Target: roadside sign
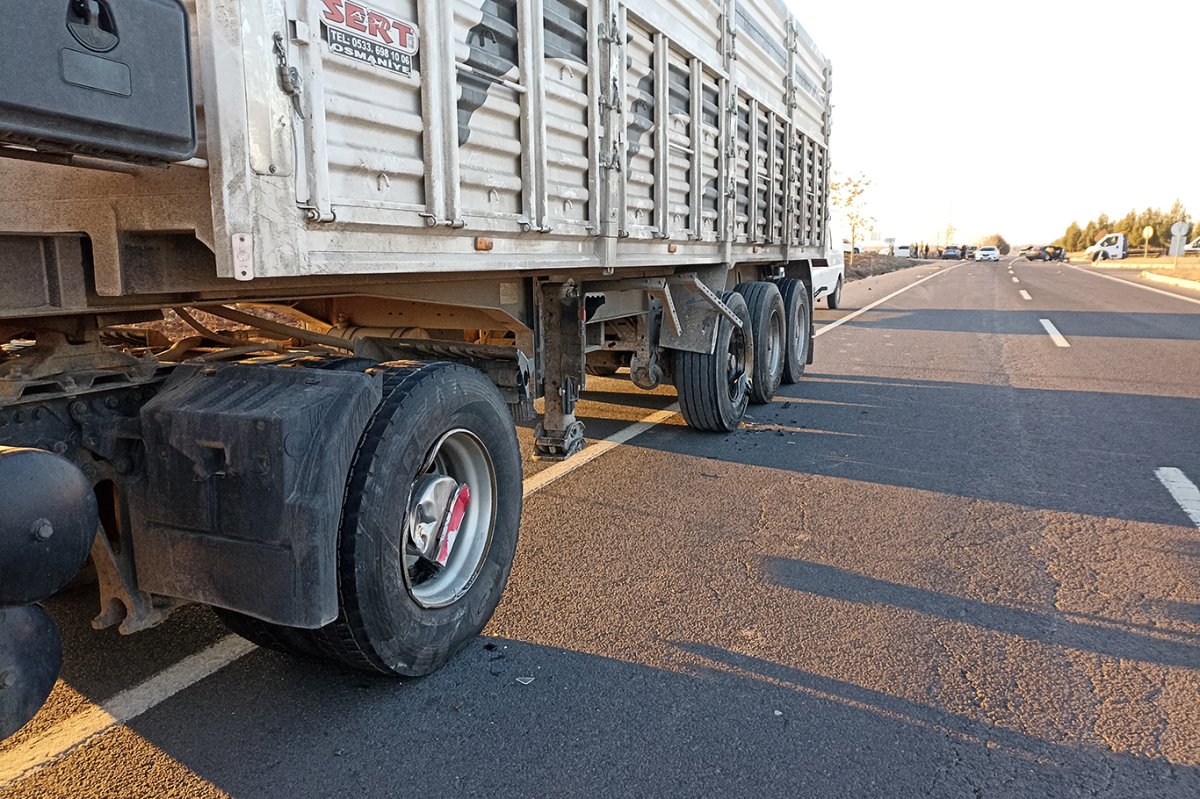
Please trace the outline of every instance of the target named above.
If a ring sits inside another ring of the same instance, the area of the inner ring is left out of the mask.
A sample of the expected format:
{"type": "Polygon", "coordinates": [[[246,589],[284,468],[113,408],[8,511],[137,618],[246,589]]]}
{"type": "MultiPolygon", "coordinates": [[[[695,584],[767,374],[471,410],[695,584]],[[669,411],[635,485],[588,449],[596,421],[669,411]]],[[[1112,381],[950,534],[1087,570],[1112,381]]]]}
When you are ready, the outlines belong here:
{"type": "Polygon", "coordinates": [[[1154,232],[1153,226],[1148,225],[1142,230],[1144,240],[1149,240],[1153,236],[1154,232]]]}
{"type": "Polygon", "coordinates": [[[1173,224],[1171,228],[1172,237],[1169,249],[1168,254],[1175,257],[1175,266],[1178,266],[1179,257],[1183,254],[1184,249],[1186,245],[1186,236],[1190,233],[1191,227],[1190,223],[1181,220],[1173,224]]]}

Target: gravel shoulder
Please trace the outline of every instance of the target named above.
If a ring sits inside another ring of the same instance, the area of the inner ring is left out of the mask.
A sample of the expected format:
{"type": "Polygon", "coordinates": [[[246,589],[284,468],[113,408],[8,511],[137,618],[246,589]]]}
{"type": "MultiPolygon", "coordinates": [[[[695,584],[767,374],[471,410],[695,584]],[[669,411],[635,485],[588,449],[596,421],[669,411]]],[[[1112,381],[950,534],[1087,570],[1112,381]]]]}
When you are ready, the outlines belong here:
{"type": "Polygon", "coordinates": [[[931,263],[934,261],[864,253],[855,255],[851,266],[848,255],[846,261],[846,283],[872,276],[896,271],[923,264],[931,263]]]}

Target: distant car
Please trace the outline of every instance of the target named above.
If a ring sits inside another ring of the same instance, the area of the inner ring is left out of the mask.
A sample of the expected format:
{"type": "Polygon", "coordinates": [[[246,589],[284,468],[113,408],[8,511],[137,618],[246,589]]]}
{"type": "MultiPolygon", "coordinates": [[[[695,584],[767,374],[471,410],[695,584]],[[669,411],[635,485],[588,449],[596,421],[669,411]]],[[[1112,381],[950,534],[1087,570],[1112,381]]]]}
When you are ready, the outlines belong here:
{"type": "Polygon", "coordinates": [[[1025,257],[1031,261],[1064,261],[1068,260],[1067,253],[1065,249],[1061,247],[1052,245],[1034,247],[1024,253],[1025,257]]]}
{"type": "Polygon", "coordinates": [[[962,256],[958,247],[956,246],[947,246],[944,250],[941,256],[941,260],[962,260],[962,256]]]}
{"type": "Polygon", "coordinates": [[[970,259],[973,258],[977,250],[977,247],[973,245],[969,245],[965,247],[965,251],[962,256],[966,259],[970,259]]]}
{"type": "Polygon", "coordinates": [[[894,255],[898,257],[902,257],[906,258],[910,256],[910,247],[907,245],[900,245],[894,247],[894,255]]]}
{"type": "Polygon", "coordinates": [[[976,249],[974,258],[977,262],[984,261],[999,261],[1000,252],[997,246],[983,246],[976,249]]]}
{"type": "Polygon", "coordinates": [[[1184,246],[1183,253],[1184,255],[1195,254],[1200,254],[1200,236],[1199,236],[1184,246]]]}

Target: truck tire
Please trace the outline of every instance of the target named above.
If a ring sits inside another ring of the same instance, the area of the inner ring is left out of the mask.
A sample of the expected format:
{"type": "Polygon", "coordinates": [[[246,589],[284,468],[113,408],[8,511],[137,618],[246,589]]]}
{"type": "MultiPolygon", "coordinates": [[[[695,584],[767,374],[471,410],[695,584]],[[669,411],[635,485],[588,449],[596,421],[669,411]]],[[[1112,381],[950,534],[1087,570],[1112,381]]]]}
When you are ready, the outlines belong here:
{"type": "Polygon", "coordinates": [[[782,382],[788,338],[787,321],[784,302],[778,287],[773,282],[757,281],[738,284],[735,290],[746,300],[752,322],[754,345],[754,363],[753,378],[750,388],[750,402],[754,404],[764,404],[771,401],[782,382]]]}
{"type": "Polygon", "coordinates": [[[338,539],[338,619],[315,631],[283,627],[220,610],[230,629],[255,643],[303,655],[319,655],[365,671],[395,676],[421,676],[435,671],[478,635],[495,610],[509,575],[517,544],[522,502],[521,460],[515,432],[504,398],[482,373],[462,365],[441,362],[386,369],[383,399],[360,441],[349,476],[338,539]]]}
{"type": "Polygon", "coordinates": [[[811,302],[807,286],[800,280],[788,278],[781,280],[778,284],[784,305],[787,324],[787,342],[782,380],[787,384],[795,384],[802,378],[806,368],[811,340],[811,302]]]}
{"type": "Polygon", "coordinates": [[[827,295],[827,307],[831,310],[835,310],[839,308],[841,304],[841,296],[843,283],[842,278],[839,277],[833,291],[827,295]]]}
{"type": "Polygon", "coordinates": [[[753,361],[754,345],[751,319],[745,300],[737,292],[725,292],[721,300],[743,321],[740,330],[722,316],[719,321],[715,348],[712,354],[675,351],[674,380],[682,413],[687,424],[694,429],[710,432],[729,432],[736,429],[745,413],[753,380],[753,361]]]}

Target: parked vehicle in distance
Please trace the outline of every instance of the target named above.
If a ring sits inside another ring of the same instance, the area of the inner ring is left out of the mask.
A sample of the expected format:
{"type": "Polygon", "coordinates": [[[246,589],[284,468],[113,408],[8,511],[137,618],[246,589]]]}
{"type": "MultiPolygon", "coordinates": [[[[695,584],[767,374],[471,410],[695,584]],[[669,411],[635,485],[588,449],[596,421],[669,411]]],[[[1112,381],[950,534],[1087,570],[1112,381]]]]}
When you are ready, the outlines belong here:
{"type": "Polygon", "coordinates": [[[959,247],[951,245],[945,248],[940,256],[942,260],[961,260],[962,256],[959,247]]]}
{"type": "Polygon", "coordinates": [[[965,259],[969,259],[973,258],[977,250],[977,247],[973,245],[969,245],[964,248],[963,257],[965,259]]]}
{"type": "Polygon", "coordinates": [[[1024,253],[1025,257],[1031,261],[1067,261],[1068,257],[1065,248],[1053,245],[1034,247],[1024,253]]]}
{"type": "Polygon", "coordinates": [[[906,258],[910,257],[910,245],[899,245],[894,247],[894,255],[898,257],[902,257],[906,258]]]}
{"type": "Polygon", "coordinates": [[[985,261],[999,261],[1000,252],[997,246],[982,246],[977,249],[974,255],[974,259],[978,262],[985,261]]]}
{"type": "Polygon", "coordinates": [[[1126,233],[1114,233],[1107,235],[1084,251],[1092,261],[1115,259],[1123,259],[1129,255],[1129,241],[1126,233]]]}
{"type": "Polygon", "coordinates": [[[1183,253],[1185,255],[1195,255],[1200,254],[1200,236],[1197,237],[1184,246],[1183,253]]]}

